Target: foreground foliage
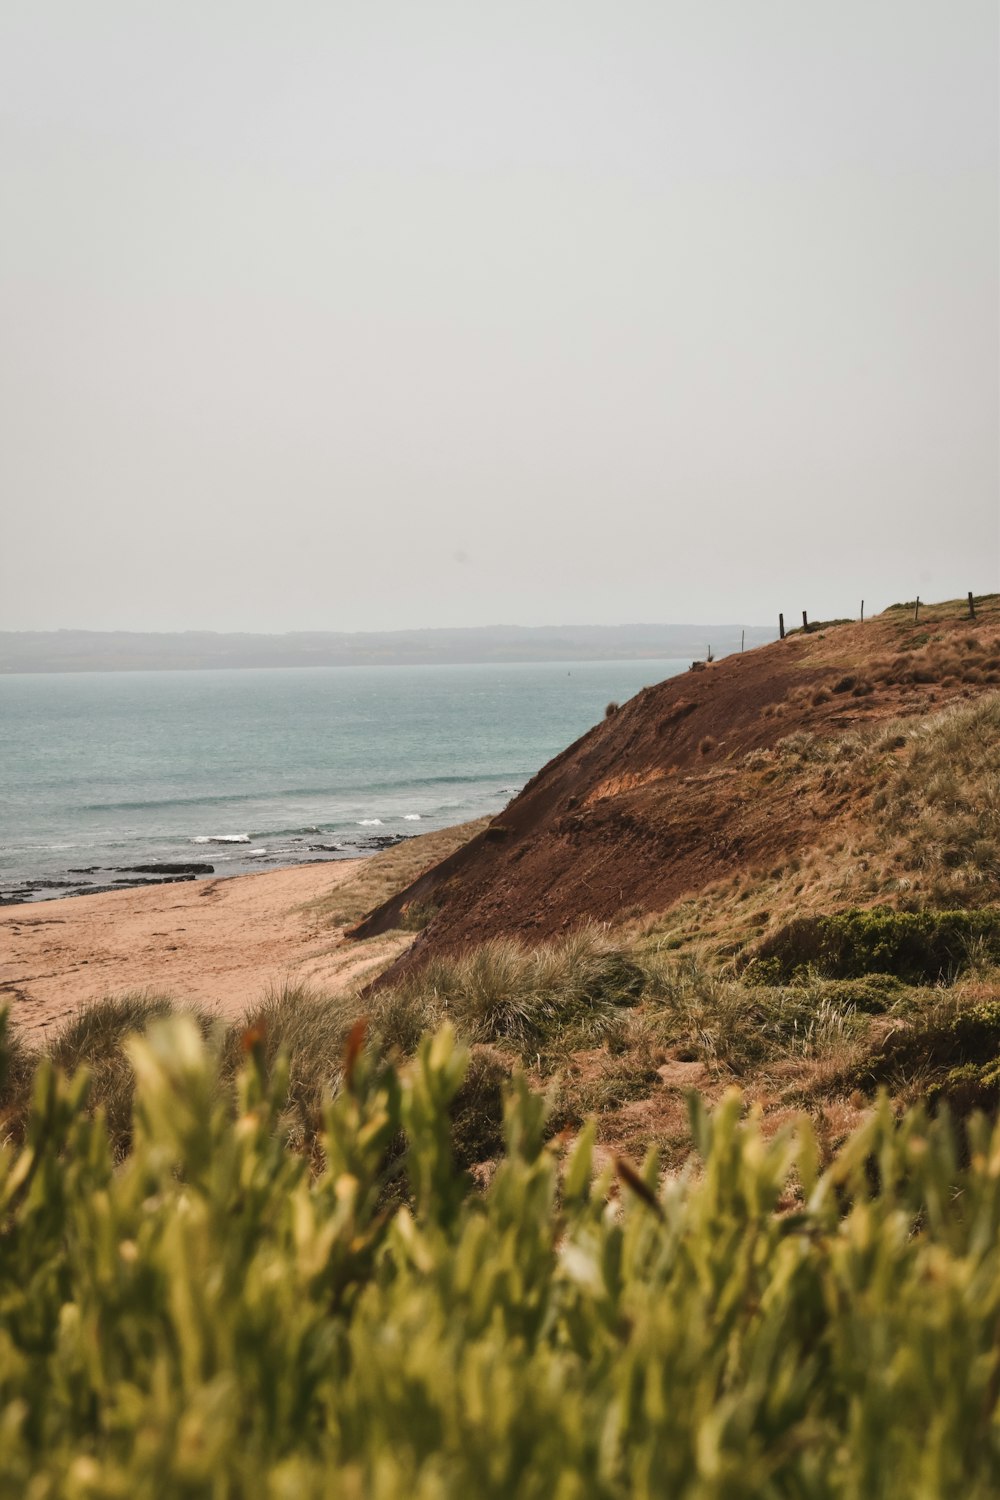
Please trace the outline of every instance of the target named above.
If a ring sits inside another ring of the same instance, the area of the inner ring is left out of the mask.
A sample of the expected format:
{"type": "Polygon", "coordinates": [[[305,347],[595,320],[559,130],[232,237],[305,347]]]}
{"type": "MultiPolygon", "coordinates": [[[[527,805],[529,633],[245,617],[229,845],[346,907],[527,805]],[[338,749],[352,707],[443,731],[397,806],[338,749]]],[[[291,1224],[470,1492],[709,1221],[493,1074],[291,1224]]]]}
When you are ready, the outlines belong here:
{"type": "Polygon", "coordinates": [[[191,1019],[156,1022],[128,1044],[136,1079],[131,1153],[116,1167],[103,1116],[85,1111],[86,1071],[67,1079],[47,1059],[38,1066],[24,1143],[0,1150],[0,1488],[5,1496],[201,1496],[548,1497],[989,1496],[1000,1486],[1000,1133],[974,1117],[959,1149],[948,1121],[879,1107],[820,1175],[816,1140],[805,1120],[767,1140],[733,1093],[712,1118],[693,1105],[693,1134],[703,1167],[660,1187],[653,1157],[642,1167],[593,1177],[591,1126],[567,1156],[543,1139],[544,1103],[515,1078],[505,1108],[506,1155],[484,1192],[453,1164],[447,1108],[461,1085],[467,1058],[447,1027],[424,1041],[404,1070],[349,1045],[343,1089],[325,1109],[317,1171],[278,1128],[287,1073],[280,1059],[266,1066],[261,1034],[248,1033],[236,1108],[217,1081],[219,1061],[191,1019]]]}

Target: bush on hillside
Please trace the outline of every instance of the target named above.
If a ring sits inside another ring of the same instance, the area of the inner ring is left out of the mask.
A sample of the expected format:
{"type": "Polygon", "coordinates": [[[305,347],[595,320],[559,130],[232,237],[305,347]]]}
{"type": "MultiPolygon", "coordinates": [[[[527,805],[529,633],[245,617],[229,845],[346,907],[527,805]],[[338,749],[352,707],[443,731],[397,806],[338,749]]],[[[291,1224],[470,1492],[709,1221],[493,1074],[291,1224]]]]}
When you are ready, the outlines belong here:
{"type": "Polygon", "coordinates": [[[862,1059],[854,1073],[854,1082],[871,1091],[882,1085],[913,1089],[915,1083],[933,1111],[946,1104],[955,1116],[965,1116],[975,1108],[995,1113],[1000,1102],[1000,1000],[994,999],[965,1005],[947,990],[884,1035],[878,1046],[862,1059]]]}
{"type": "Polygon", "coordinates": [[[977,910],[907,912],[879,906],[834,915],[797,918],[760,943],[747,972],[747,978],[764,983],[783,983],[810,969],[831,978],[854,979],[883,973],[910,984],[928,984],[954,975],[967,966],[972,956],[1000,961],[1000,910],[991,907],[977,910]]]}

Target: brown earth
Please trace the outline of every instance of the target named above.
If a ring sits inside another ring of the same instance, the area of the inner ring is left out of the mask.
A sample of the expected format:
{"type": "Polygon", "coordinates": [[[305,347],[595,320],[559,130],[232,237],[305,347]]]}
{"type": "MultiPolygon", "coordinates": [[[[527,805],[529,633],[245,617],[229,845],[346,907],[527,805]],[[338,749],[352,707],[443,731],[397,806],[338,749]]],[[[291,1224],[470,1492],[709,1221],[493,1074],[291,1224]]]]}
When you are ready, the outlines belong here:
{"type": "Polygon", "coordinates": [[[439,908],[423,935],[384,977],[391,977],[490,937],[514,935],[535,942],[587,921],[616,922],[659,911],[738,872],[757,873],[815,843],[829,821],[850,811],[843,794],[786,782],[763,789],[751,752],[767,750],[797,732],[830,737],[929,710],[994,689],[1000,682],[1000,595],[976,600],[977,619],[968,619],[966,605],[922,606],[918,623],[912,605],[896,607],[863,624],[839,623],[791,633],[785,640],[711,664],[697,664],[688,673],[643,690],[548,764],[482,833],[375,910],[348,934],[362,939],[396,928],[410,905],[439,908]]]}

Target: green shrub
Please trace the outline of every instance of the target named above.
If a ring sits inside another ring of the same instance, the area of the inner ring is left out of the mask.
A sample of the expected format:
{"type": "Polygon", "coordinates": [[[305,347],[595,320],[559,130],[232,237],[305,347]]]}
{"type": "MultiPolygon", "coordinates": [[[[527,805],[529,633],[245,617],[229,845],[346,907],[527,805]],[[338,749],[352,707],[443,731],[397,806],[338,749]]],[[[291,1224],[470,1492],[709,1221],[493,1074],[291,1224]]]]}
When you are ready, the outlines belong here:
{"type": "Polygon", "coordinates": [[[957,973],[970,962],[970,953],[1000,960],[1000,913],[997,909],[905,912],[886,907],[871,907],[829,916],[805,917],[794,920],[759,945],[746,976],[764,983],[783,982],[810,968],[828,977],[845,979],[882,974],[913,984],[932,983],[957,973]]]}
{"type": "Polygon", "coordinates": [[[947,994],[902,1025],[895,1027],[857,1069],[856,1082],[870,1090],[881,1084],[899,1084],[916,1078],[932,1109],[946,1102],[956,1114],[965,1115],[972,1109],[985,1109],[994,1112],[1000,1099],[1000,1000],[966,1006],[947,994]]]}
{"type": "Polygon", "coordinates": [[[849,618],[844,617],[823,621],[809,621],[805,626],[801,626],[790,629],[785,632],[786,637],[825,631],[839,626],[857,623],[849,618]]]}
{"type": "Polygon", "coordinates": [[[461,1087],[467,1059],[447,1030],[425,1040],[405,1070],[352,1051],[338,1098],[326,1106],[316,1173],[283,1139],[284,1068],[250,1047],[237,1079],[235,1110],[196,1025],[173,1019],[128,1044],[136,1083],[134,1149],[116,1168],[103,1119],[87,1111],[85,1070],[68,1079],[44,1060],[37,1073],[24,1145],[0,1147],[0,1491],[32,1499],[183,1496],[188,1500],[274,1500],[331,1495],[382,1500],[551,1500],[757,1500],[761,1497],[962,1496],[985,1500],[1000,1490],[1000,1131],[971,1120],[965,1159],[948,1122],[880,1106],[819,1174],[820,1145],[807,1122],[766,1136],[733,1092],[711,1118],[695,1105],[691,1122],[702,1170],[660,1184],[655,1158],[593,1174],[593,1128],[585,1128],[565,1161],[543,1143],[544,1105],[516,1078],[507,1091],[504,1158],[486,1190],[479,1192],[451,1158],[448,1112],[461,1087]],[[386,1196],[397,1138],[404,1139],[410,1202],[392,1207],[386,1196]]]}
{"type": "Polygon", "coordinates": [[[882,973],[869,973],[857,978],[845,979],[820,978],[811,981],[811,988],[822,1000],[842,1010],[851,1009],[867,1015],[881,1015],[895,1007],[905,992],[902,982],[893,976],[882,973]]]}

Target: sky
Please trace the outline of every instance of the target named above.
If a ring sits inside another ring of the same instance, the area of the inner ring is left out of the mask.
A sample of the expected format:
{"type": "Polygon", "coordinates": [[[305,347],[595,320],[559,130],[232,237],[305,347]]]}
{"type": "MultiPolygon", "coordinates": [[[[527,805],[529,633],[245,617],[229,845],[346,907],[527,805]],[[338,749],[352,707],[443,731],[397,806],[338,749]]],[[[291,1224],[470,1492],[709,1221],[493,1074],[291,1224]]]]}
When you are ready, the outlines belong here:
{"type": "Polygon", "coordinates": [[[995,0],[504,0],[226,0],[3,0],[0,28],[0,629],[349,630],[468,625],[772,620],[848,616],[919,595],[930,600],[1000,588],[1000,236],[998,228],[998,15],[995,0]]]}

